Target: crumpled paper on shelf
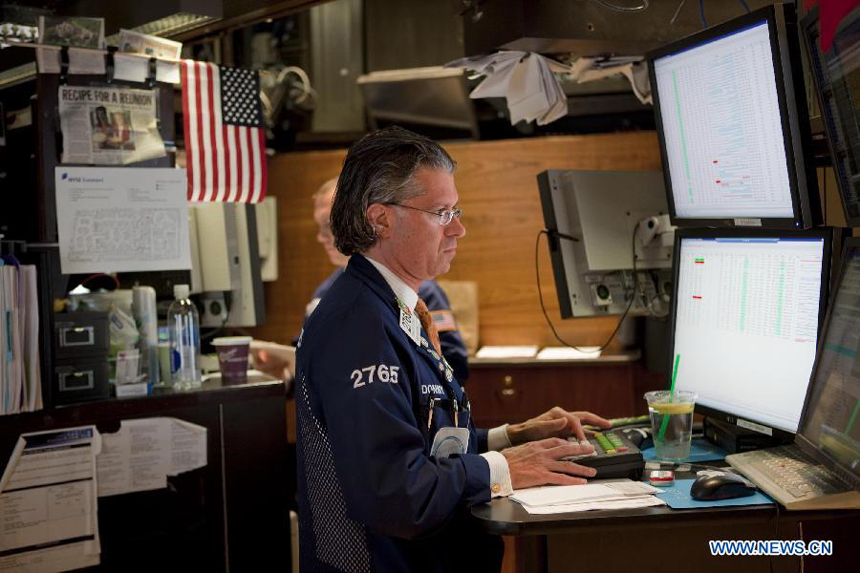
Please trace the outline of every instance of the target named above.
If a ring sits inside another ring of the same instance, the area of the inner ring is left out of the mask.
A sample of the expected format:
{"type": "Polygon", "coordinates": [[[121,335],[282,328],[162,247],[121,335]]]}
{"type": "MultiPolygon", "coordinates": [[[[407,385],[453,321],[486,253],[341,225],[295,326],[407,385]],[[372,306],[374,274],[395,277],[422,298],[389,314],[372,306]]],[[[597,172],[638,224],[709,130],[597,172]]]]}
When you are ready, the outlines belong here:
{"type": "Polygon", "coordinates": [[[446,64],[445,68],[465,68],[486,77],[470,94],[471,99],[498,97],[504,97],[509,110],[511,123],[515,124],[521,121],[536,121],[538,125],[544,125],[568,114],[567,98],[555,74],[569,72],[569,67],[538,54],[519,51],[501,51],[490,55],[465,58],[446,64]]]}

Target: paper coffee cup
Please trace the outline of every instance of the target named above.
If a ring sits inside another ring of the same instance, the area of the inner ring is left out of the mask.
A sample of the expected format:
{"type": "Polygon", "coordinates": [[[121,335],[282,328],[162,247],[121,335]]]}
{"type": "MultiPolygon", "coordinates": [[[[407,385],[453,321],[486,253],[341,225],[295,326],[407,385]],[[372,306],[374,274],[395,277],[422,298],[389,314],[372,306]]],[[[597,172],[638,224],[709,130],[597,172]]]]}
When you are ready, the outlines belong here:
{"type": "Polygon", "coordinates": [[[249,347],[252,337],[246,336],[238,336],[234,337],[221,337],[213,339],[212,344],[216,349],[219,361],[219,365],[223,384],[241,384],[246,382],[247,378],[249,347]]]}

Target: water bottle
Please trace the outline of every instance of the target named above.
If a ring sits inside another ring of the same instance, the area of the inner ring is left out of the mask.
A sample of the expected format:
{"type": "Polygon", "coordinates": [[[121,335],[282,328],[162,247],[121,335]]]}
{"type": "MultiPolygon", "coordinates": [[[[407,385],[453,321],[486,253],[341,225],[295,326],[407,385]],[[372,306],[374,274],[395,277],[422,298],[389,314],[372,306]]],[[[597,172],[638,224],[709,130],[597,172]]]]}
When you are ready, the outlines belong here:
{"type": "Polygon", "coordinates": [[[170,358],[172,386],[176,389],[183,390],[199,388],[202,384],[200,366],[199,318],[196,307],[189,297],[189,285],[174,285],[174,294],[175,300],[169,308],[167,317],[170,352],[170,358]]]}

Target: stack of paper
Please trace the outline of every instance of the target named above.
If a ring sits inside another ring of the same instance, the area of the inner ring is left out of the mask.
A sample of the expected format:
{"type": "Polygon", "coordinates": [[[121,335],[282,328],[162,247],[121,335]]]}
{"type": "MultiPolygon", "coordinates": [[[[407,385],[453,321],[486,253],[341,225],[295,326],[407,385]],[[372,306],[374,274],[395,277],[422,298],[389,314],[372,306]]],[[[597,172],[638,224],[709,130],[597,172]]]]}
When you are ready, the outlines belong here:
{"type": "Polygon", "coordinates": [[[510,498],[518,502],[531,514],[550,514],[574,512],[602,509],[622,509],[666,505],[663,501],[652,494],[662,491],[647,484],[630,480],[599,480],[585,485],[565,486],[548,486],[516,490],[510,498]]]}
{"type": "Polygon", "coordinates": [[[471,99],[498,97],[504,97],[509,110],[511,125],[523,120],[529,122],[537,120],[538,125],[544,125],[565,116],[568,110],[567,97],[554,74],[569,72],[569,67],[538,54],[519,51],[501,51],[491,55],[466,58],[446,64],[447,68],[466,68],[486,77],[470,94],[471,99]]]}
{"type": "Polygon", "coordinates": [[[0,415],[38,410],[42,408],[41,379],[38,338],[39,321],[37,297],[36,270],[32,265],[5,264],[0,258],[0,415]]]}
{"type": "Polygon", "coordinates": [[[568,347],[545,347],[537,354],[536,358],[540,360],[562,360],[585,359],[592,359],[599,358],[601,352],[599,346],[589,346],[587,347],[574,348],[568,347]]]}
{"type": "Polygon", "coordinates": [[[94,425],[23,434],[19,437],[0,481],[0,505],[3,509],[4,524],[0,531],[0,570],[7,572],[45,572],[64,571],[95,566],[100,563],[100,542],[98,522],[96,457],[101,449],[101,437],[94,425]]]}
{"type": "Polygon", "coordinates": [[[516,358],[533,358],[537,352],[537,346],[485,346],[476,351],[476,358],[491,359],[516,358]]]}

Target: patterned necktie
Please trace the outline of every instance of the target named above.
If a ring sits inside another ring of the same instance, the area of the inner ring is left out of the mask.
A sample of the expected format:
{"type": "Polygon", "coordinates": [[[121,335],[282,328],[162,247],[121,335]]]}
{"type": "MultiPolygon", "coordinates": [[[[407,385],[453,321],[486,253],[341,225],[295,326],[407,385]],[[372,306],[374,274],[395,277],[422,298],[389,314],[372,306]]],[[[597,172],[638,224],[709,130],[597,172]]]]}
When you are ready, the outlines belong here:
{"type": "Polygon", "coordinates": [[[424,301],[419,298],[415,308],[415,311],[418,316],[420,322],[436,352],[441,356],[442,354],[439,336],[434,322],[424,301]]]}

